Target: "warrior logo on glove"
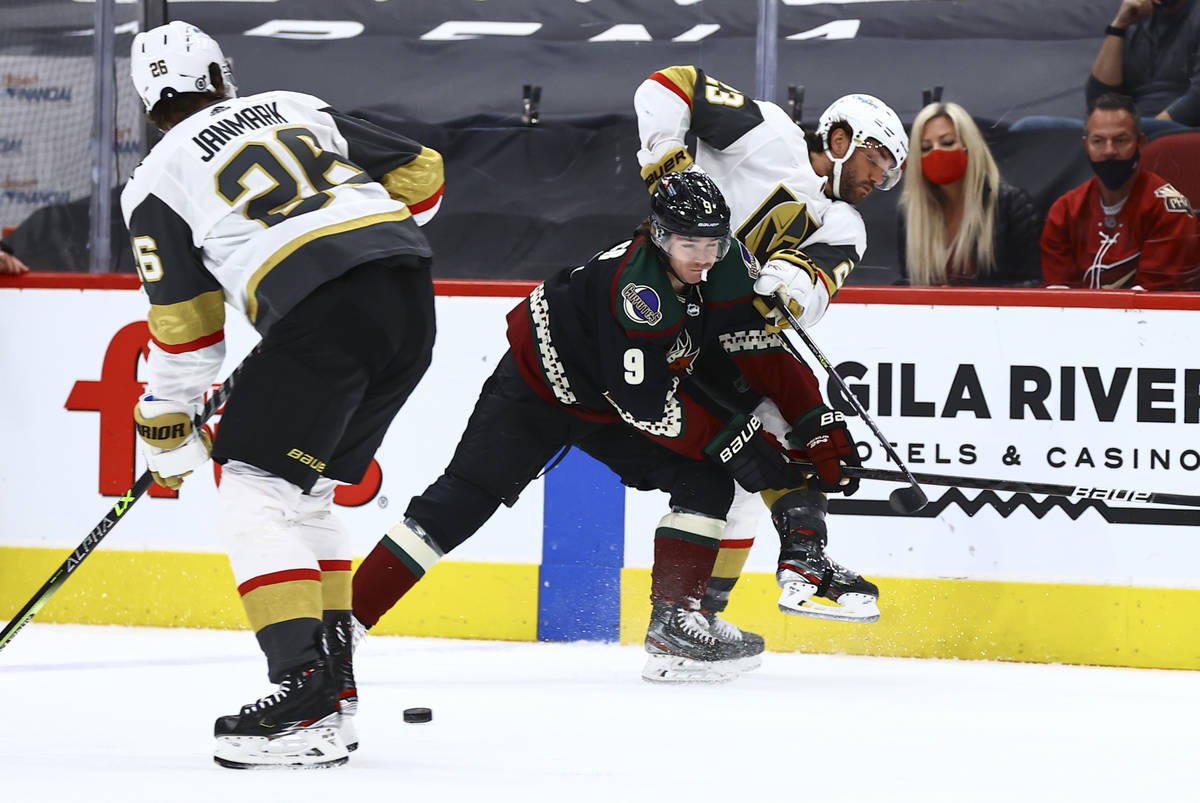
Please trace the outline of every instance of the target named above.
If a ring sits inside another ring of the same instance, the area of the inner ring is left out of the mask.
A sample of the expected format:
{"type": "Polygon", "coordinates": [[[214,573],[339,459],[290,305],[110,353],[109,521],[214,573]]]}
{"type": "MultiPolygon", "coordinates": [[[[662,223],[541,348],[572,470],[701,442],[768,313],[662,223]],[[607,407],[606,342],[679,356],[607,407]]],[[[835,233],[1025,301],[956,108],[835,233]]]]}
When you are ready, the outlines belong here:
{"type": "Polygon", "coordinates": [[[211,438],[207,432],[196,428],[195,423],[199,405],[145,396],[140,399],[134,409],[135,428],[142,441],[148,466],[156,483],[177,491],[186,476],[209,459],[211,451],[211,438]]]}

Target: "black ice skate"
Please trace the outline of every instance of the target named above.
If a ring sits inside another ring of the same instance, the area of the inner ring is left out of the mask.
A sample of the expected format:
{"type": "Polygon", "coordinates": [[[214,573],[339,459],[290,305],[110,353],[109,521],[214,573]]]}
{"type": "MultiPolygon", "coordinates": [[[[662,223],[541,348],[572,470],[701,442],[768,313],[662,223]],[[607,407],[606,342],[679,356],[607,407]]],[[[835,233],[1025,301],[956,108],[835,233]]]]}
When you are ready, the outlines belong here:
{"type": "Polygon", "coordinates": [[[348,751],[355,751],[358,746],[358,739],[353,719],[357,712],[358,698],[353,669],[353,653],[365,630],[359,622],[351,614],[337,615],[331,624],[326,627],[327,651],[338,695],[338,709],[341,716],[341,735],[348,751]]]}
{"type": "Polygon", "coordinates": [[[758,634],[744,630],[724,619],[716,611],[701,611],[708,624],[710,633],[719,641],[727,643],[738,652],[739,669],[743,672],[759,668],[762,663],[762,654],[765,648],[765,640],[758,634]]]}
{"type": "Polygon", "coordinates": [[[242,708],[239,714],[219,717],[215,722],[214,733],[217,743],[214,760],[224,767],[241,769],[329,767],[347,763],[348,751],[339,732],[341,716],[338,712],[337,685],[326,662],[320,659],[285,676],[276,692],[242,708]]]}
{"type": "Polygon", "coordinates": [[[823,499],[816,505],[801,500],[793,506],[787,496],[772,509],[772,520],[782,540],[777,572],[777,582],[781,589],[778,607],[782,613],[836,621],[871,623],[879,619],[877,586],[854,572],[833,561],[824,551],[827,540],[824,523],[823,499]]]}
{"type": "Polygon", "coordinates": [[[642,674],[645,680],[656,682],[684,682],[713,683],[731,680],[743,671],[740,665],[745,656],[741,647],[732,643],[718,640],[710,631],[708,621],[700,611],[668,603],[654,603],[649,626],[645,640],[645,648],[649,655],[642,674]]]}
{"type": "Polygon", "coordinates": [[[822,555],[806,559],[790,559],[785,563],[781,561],[777,574],[777,583],[782,589],[778,604],[779,610],[784,613],[828,620],[871,623],[879,619],[877,586],[859,575],[822,555]]]}

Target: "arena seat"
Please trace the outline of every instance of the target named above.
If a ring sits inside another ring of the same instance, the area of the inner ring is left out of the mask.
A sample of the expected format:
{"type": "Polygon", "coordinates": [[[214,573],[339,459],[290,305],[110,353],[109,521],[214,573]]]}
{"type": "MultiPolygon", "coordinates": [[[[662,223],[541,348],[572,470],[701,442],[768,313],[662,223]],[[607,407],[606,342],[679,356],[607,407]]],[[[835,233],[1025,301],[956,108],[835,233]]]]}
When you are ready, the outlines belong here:
{"type": "Polygon", "coordinates": [[[1163,177],[1188,198],[1193,208],[1200,211],[1200,130],[1161,135],[1149,140],[1142,149],[1143,167],[1163,177]]]}

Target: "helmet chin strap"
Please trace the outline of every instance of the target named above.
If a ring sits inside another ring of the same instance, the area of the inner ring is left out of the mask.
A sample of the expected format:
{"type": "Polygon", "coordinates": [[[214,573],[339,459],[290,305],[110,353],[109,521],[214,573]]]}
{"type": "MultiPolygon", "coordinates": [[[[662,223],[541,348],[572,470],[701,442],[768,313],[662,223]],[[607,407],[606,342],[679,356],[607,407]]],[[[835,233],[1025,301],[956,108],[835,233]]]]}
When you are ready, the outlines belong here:
{"type": "Polygon", "coordinates": [[[852,139],[845,154],[840,158],[835,158],[827,145],[824,152],[831,161],[833,165],[833,169],[831,179],[831,189],[834,197],[839,200],[844,200],[841,191],[841,178],[843,165],[851,156],[856,148],[855,144],[852,139]]]}

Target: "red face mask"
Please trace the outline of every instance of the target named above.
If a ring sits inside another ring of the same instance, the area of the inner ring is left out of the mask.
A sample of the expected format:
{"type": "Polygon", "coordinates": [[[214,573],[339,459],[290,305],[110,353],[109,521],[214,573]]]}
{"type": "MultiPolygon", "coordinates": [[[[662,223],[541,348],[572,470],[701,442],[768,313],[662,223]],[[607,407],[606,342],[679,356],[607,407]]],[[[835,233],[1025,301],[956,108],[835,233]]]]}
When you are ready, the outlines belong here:
{"type": "Polygon", "coordinates": [[[930,181],[936,184],[943,185],[953,183],[962,178],[965,173],[968,161],[967,151],[961,149],[953,150],[934,148],[922,156],[921,165],[924,176],[930,181]]]}

